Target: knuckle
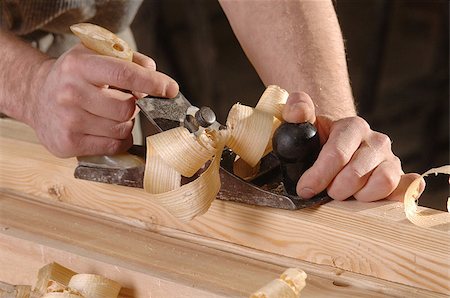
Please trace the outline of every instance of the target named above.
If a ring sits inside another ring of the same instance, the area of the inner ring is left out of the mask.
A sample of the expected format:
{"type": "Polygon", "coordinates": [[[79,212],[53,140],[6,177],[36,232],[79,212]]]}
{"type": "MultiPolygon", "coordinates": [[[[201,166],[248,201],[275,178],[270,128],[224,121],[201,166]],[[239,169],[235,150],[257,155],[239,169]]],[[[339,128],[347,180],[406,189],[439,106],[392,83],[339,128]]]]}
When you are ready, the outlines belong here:
{"type": "Polygon", "coordinates": [[[120,105],[120,108],[118,114],[118,121],[122,122],[130,120],[134,113],[136,107],[135,106],[135,101],[133,100],[129,100],[120,105]]]}
{"type": "Polygon", "coordinates": [[[134,81],[135,77],[135,75],[134,73],[129,67],[125,66],[118,66],[112,73],[112,75],[113,81],[118,82],[130,82],[134,81]]]}
{"type": "Polygon", "coordinates": [[[359,166],[352,164],[354,163],[350,163],[347,167],[347,168],[344,174],[347,180],[345,181],[352,181],[361,179],[366,173],[361,172],[361,169],[357,167],[359,166]]]}
{"type": "Polygon", "coordinates": [[[107,143],[107,151],[109,154],[113,154],[120,153],[121,146],[121,142],[120,140],[112,139],[107,143]]]}
{"type": "Polygon", "coordinates": [[[128,138],[131,133],[133,124],[132,124],[131,120],[130,122],[121,123],[115,126],[114,127],[115,133],[114,133],[118,139],[124,139],[128,138]]]}
{"type": "Polygon", "coordinates": [[[148,58],[147,63],[146,63],[148,68],[154,70],[156,70],[157,67],[156,62],[155,60],[149,57],[148,58]]]}
{"type": "Polygon", "coordinates": [[[350,157],[346,150],[338,146],[330,150],[328,154],[331,160],[334,160],[337,165],[343,166],[347,164],[350,159],[350,157]]]}
{"type": "Polygon", "coordinates": [[[64,55],[60,58],[60,70],[62,73],[66,73],[70,74],[73,73],[80,63],[79,64],[79,59],[76,54],[73,53],[75,52],[70,51],[64,55]]]}
{"type": "Polygon", "coordinates": [[[392,161],[396,166],[398,169],[399,173],[403,172],[402,171],[402,166],[400,158],[395,155],[394,156],[393,154],[392,161]]]}
{"type": "Polygon", "coordinates": [[[370,128],[369,124],[362,118],[358,116],[351,118],[352,122],[352,125],[358,129],[365,130],[369,130],[370,128]]]}
{"type": "Polygon", "coordinates": [[[335,123],[332,127],[332,131],[336,131],[338,133],[343,134],[347,133],[348,134],[353,134],[357,133],[359,134],[364,133],[370,130],[370,126],[369,125],[363,118],[356,116],[352,117],[349,117],[338,120],[335,123]]]}
{"type": "Polygon", "coordinates": [[[381,182],[381,183],[384,187],[389,193],[394,190],[397,186],[398,185],[399,177],[397,174],[390,172],[385,171],[381,173],[380,174],[379,178],[381,182]]]}
{"type": "Polygon", "coordinates": [[[381,148],[386,148],[390,149],[391,147],[391,139],[386,135],[378,132],[374,132],[372,136],[373,141],[381,148]]]}
{"type": "Polygon", "coordinates": [[[78,90],[75,85],[70,83],[66,83],[61,87],[61,91],[59,94],[58,99],[61,104],[71,103],[75,103],[80,101],[80,95],[78,90]]]}

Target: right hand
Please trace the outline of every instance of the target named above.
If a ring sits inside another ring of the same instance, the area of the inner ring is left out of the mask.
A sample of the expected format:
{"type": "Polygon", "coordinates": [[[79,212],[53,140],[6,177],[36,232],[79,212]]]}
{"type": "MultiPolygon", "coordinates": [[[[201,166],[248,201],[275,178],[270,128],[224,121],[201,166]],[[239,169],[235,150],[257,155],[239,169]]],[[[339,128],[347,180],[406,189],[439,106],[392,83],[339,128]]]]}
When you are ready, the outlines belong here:
{"type": "Polygon", "coordinates": [[[291,93],[283,112],[283,117],[285,121],[293,123],[309,122],[314,123],[318,130],[323,146],[315,163],[301,176],[297,185],[297,191],[300,197],[308,199],[326,189],[329,196],[336,200],[344,200],[353,196],[357,200],[366,202],[380,200],[385,198],[393,200],[403,200],[407,187],[421,175],[414,173],[405,174],[402,169],[400,160],[392,151],[391,142],[387,135],[372,130],[363,118],[356,116],[343,118],[334,120],[322,115],[315,115],[315,105],[307,93],[291,93]]]}
{"type": "Polygon", "coordinates": [[[27,106],[27,121],[35,130],[40,141],[54,155],[60,157],[66,157],[92,155],[111,155],[126,151],[133,143],[131,132],[133,125],[133,119],[136,113],[136,98],[148,93],[153,96],[173,98],[178,94],[178,85],[173,79],[162,73],[156,71],[156,64],[151,58],[139,53],[134,52],[133,63],[115,58],[99,55],[80,44],[63,54],[58,60],[50,59],[43,62],[34,77],[31,88],[35,93],[30,96],[27,106]],[[119,89],[132,91],[134,95],[108,87],[113,86],[119,89]]]}

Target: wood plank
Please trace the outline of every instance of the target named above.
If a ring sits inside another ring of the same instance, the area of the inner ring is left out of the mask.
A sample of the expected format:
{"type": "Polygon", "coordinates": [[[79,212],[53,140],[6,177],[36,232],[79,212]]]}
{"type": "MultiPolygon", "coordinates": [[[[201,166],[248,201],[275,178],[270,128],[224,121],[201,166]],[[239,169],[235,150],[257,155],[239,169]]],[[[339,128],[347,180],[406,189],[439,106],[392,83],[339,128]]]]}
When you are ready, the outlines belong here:
{"type": "Polygon", "coordinates": [[[12,138],[38,144],[40,143],[35,133],[32,128],[23,123],[22,123],[10,118],[0,118],[0,136],[5,137],[12,138]]]}
{"type": "Polygon", "coordinates": [[[89,209],[142,228],[163,233],[176,234],[179,230],[194,236],[191,241],[203,238],[221,240],[240,245],[305,261],[332,266],[344,270],[359,273],[438,292],[450,294],[450,256],[449,252],[450,236],[448,225],[429,228],[419,228],[409,223],[401,211],[401,204],[397,203],[382,202],[362,204],[354,201],[342,202],[332,202],[317,208],[294,211],[278,210],[244,205],[216,200],[208,213],[188,224],[180,223],[163,209],[149,201],[142,190],[78,180],[73,178],[73,171],[76,165],[75,159],[58,159],[49,154],[42,146],[18,139],[13,135],[0,137],[0,187],[5,191],[15,191],[48,202],[55,202],[89,209]]]}
{"type": "MultiPolygon", "coordinates": [[[[172,238],[101,218],[94,218],[79,212],[46,204],[9,194],[1,194],[0,199],[0,279],[13,284],[23,283],[34,284],[38,268],[50,262],[57,262],[75,271],[99,274],[117,281],[126,288],[120,294],[124,297],[245,297],[279,275],[286,267],[298,266],[308,273],[307,286],[302,292],[302,297],[387,297],[445,297],[443,295],[340,270],[327,266],[316,265],[288,258],[284,258],[236,246],[230,248],[241,254],[221,251],[210,247],[172,238]],[[260,260],[250,257],[255,255],[260,255],[260,260]]],[[[223,243],[216,243],[217,247],[232,245],[223,243]]]]}
{"type": "Polygon", "coordinates": [[[2,282],[0,282],[0,298],[30,298],[31,288],[31,286],[25,285],[12,285],[2,282]]]}

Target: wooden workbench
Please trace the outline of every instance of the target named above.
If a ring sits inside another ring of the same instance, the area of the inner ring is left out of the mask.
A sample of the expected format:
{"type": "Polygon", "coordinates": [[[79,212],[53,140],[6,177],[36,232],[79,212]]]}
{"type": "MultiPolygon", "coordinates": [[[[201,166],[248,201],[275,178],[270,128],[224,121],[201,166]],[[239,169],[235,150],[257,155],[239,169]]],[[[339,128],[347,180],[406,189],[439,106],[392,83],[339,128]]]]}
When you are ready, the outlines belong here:
{"type": "Polygon", "coordinates": [[[116,280],[126,287],[121,296],[150,297],[244,297],[277,276],[287,267],[299,266],[309,274],[303,297],[333,296],[340,297],[371,296],[445,297],[450,294],[450,236],[448,224],[429,228],[419,228],[409,223],[404,217],[401,203],[392,202],[360,203],[354,201],[329,203],[314,209],[290,211],[250,206],[216,200],[208,213],[185,225],[178,221],[160,207],[149,201],[143,190],[78,180],[73,178],[76,159],[56,159],[40,145],[29,128],[15,121],[1,119],[0,127],[0,280],[12,284],[32,284],[39,267],[53,260],[76,271],[98,273],[116,280]]]}

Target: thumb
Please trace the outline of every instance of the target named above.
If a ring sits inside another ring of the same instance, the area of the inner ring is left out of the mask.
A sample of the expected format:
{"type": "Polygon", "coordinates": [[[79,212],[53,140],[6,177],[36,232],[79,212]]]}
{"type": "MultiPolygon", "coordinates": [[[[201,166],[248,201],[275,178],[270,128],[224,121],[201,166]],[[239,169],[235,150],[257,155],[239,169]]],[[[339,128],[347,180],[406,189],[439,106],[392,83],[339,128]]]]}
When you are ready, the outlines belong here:
{"type": "Polygon", "coordinates": [[[315,123],[316,118],[314,104],[312,100],[309,95],[304,92],[298,92],[290,94],[286,104],[282,112],[282,115],[285,121],[292,123],[299,123],[306,122],[315,123]]]}
{"type": "Polygon", "coordinates": [[[403,202],[406,191],[413,181],[420,177],[421,180],[420,185],[418,191],[419,191],[419,195],[424,191],[425,187],[425,181],[419,174],[413,173],[408,173],[410,174],[405,174],[401,176],[400,181],[397,187],[387,198],[387,199],[392,200],[403,202]]]}

